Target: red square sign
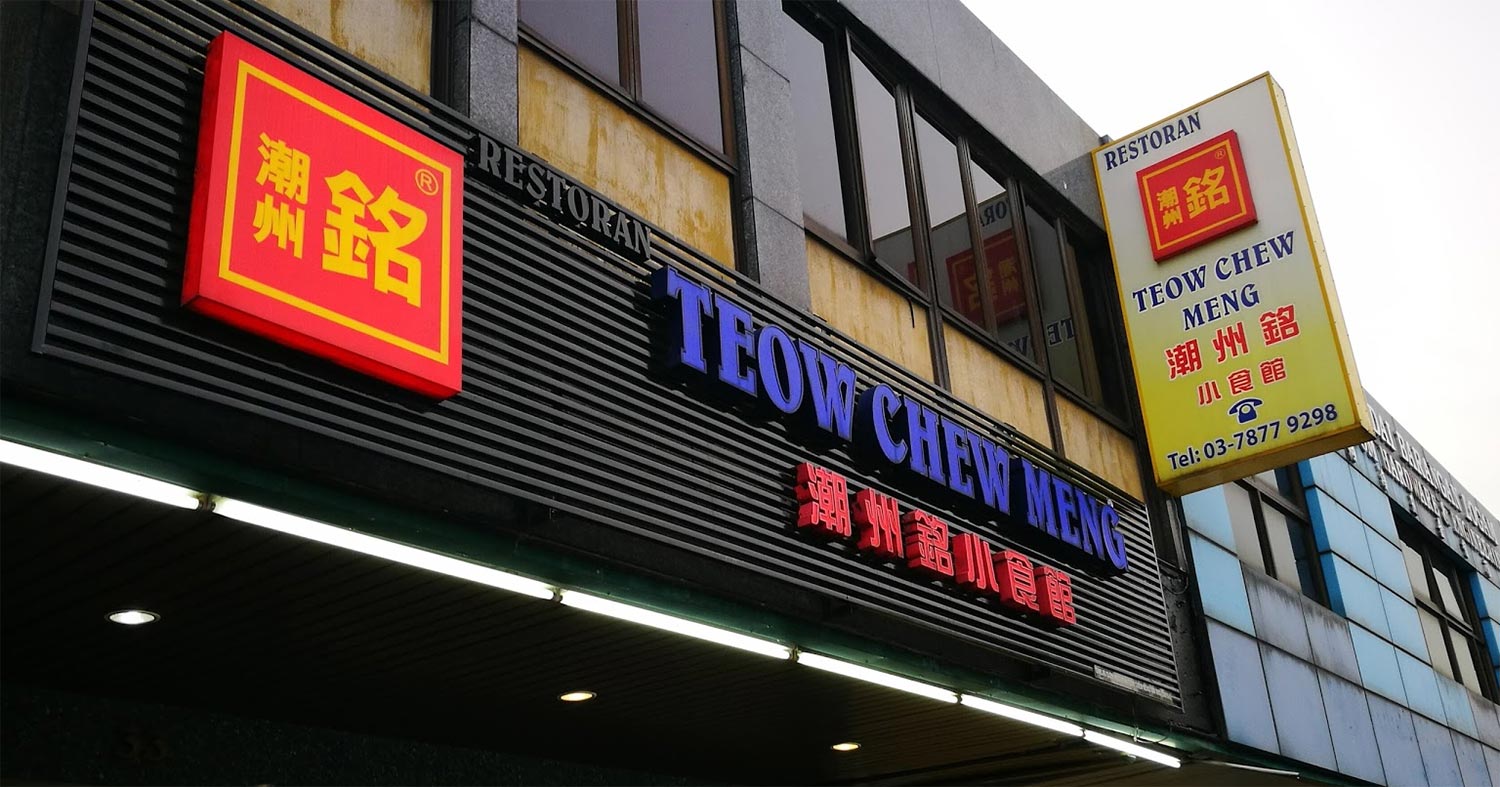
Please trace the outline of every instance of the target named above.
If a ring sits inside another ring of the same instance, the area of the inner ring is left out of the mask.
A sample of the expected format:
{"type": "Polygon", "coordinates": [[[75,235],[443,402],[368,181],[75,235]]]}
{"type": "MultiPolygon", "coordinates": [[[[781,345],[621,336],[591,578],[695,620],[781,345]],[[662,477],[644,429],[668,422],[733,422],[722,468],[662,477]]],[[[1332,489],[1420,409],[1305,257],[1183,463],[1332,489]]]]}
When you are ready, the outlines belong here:
{"type": "Polygon", "coordinates": [[[1231,130],[1138,172],[1137,179],[1154,260],[1158,262],[1255,222],[1256,214],[1236,134],[1231,130]]]}
{"type": "Polygon", "coordinates": [[[448,397],[461,389],[462,205],[461,155],[233,35],[225,32],[212,42],[208,56],[183,301],[192,309],[429,396],[448,397]]]}

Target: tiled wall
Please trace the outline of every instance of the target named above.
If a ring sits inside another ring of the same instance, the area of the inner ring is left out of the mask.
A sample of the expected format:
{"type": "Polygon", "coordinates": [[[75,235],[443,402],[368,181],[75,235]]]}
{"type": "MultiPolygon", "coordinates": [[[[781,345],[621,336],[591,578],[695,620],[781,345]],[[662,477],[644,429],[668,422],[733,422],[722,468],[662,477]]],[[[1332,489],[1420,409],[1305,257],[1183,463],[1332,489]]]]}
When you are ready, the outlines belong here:
{"type": "MultiPolygon", "coordinates": [[[[1234,742],[1372,782],[1393,785],[1500,785],[1500,721],[1496,705],[1432,669],[1400,548],[1390,498],[1382,491],[1377,468],[1352,466],[1343,454],[1327,454],[1299,465],[1331,608],[1326,608],[1238,560],[1223,488],[1208,489],[1183,499],[1200,599],[1205,613],[1227,736],[1234,742]]],[[[1500,632],[1500,588],[1475,573],[1470,579],[1491,652],[1491,663],[1500,663],[1496,634],[1500,632]]]]}

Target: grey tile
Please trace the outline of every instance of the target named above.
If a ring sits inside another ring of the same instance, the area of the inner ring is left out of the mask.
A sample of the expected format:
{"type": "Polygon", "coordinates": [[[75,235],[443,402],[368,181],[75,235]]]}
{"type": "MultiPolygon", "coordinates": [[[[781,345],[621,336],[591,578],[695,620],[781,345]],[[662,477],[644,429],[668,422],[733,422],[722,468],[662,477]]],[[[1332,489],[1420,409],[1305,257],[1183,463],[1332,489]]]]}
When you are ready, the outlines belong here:
{"type": "Polygon", "coordinates": [[[1257,571],[1243,571],[1244,578],[1255,629],[1258,638],[1304,660],[1312,660],[1311,647],[1304,618],[1301,594],[1257,571]]]}
{"type": "Polygon", "coordinates": [[[1497,714],[1497,706],[1482,696],[1469,692],[1469,700],[1475,721],[1479,739],[1483,742],[1493,747],[1500,747],[1500,714],[1497,714]]]}
{"type": "Polygon", "coordinates": [[[737,131],[741,177],[745,178],[753,195],[790,219],[799,220],[802,216],[800,175],[798,171],[796,129],[789,82],[753,55],[741,49],[741,64],[743,79],[736,101],[744,108],[738,114],[743,125],[737,131]]]}
{"type": "Polygon", "coordinates": [[[1500,750],[1486,746],[1483,749],[1485,758],[1492,783],[1500,784],[1500,750]]]}
{"type": "Polygon", "coordinates": [[[516,45],[487,27],[467,22],[460,23],[454,46],[458,48],[467,40],[467,50],[458,55],[453,88],[458,106],[469,114],[475,124],[501,141],[513,145],[518,142],[518,73],[516,45]]]}
{"type": "Polygon", "coordinates": [[[1483,745],[1464,735],[1454,734],[1452,738],[1463,785],[1467,787],[1492,787],[1494,781],[1491,776],[1487,765],[1483,745]]]}
{"type": "Polygon", "coordinates": [[[471,17],[503,38],[513,43],[517,42],[517,0],[471,0],[471,17]]]}
{"type": "Polygon", "coordinates": [[[1385,775],[1385,783],[1391,785],[1419,785],[1428,783],[1422,761],[1413,721],[1413,715],[1407,710],[1378,696],[1367,693],[1367,698],[1385,775]]]}
{"type": "Polygon", "coordinates": [[[1261,643],[1261,657],[1280,748],[1283,755],[1331,769],[1336,767],[1335,753],[1315,668],[1311,664],[1261,643]]]}
{"type": "Polygon", "coordinates": [[[768,66],[779,73],[785,76],[785,48],[782,25],[784,16],[779,0],[740,0],[733,4],[739,45],[752,53],[768,66]]]}
{"type": "Polygon", "coordinates": [[[811,307],[805,236],[803,228],[757,200],[751,199],[748,207],[754,227],[753,243],[744,245],[748,249],[753,248],[757,263],[760,284],[770,293],[793,307],[806,310],[811,307]]]}
{"type": "Polygon", "coordinates": [[[1361,687],[1325,671],[1318,670],[1318,679],[1335,753],[1338,771],[1372,782],[1381,783],[1385,781],[1378,745],[1365,691],[1361,687]]]}
{"type": "Polygon", "coordinates": [[[938,44],[936,50],[938,73],[937,83],[957,104],[987,128],[1003,124],[1006,108],[993,100],[996,80],[976,76],[997,74],[999,66],[993,45],[995,36],[970,10],[958,3],[927,3],[934,38],[938,44]]]}
{"type": "Polygon", "coordinates": [[[1002,142],[1037,171],[1045,173],[1058,169],[1098,146],[1099,135],[998,38],[993,41],[998,69],[992,79],[991,101],[1005,110],[998,126],[990,129],[1002,142]]]}
{"type": "Polygon", "coordinates": [[[935,84],[939,82],[936,47],[927,3],[902,0],[839,0],[850,12],[899,55],[935,84]]]}
{"type": "Polygon", "coordinates": [[[1413,721],[1428,785],[1459,785],[1463,783],[1452,739],[1453,735],[1447,728],[1419,716],[1414,716],[1413,721]]]}
{"type": "Polygon", "coordinates": [[[1254,639],[1210,619],[1207,625],[1227,734],[1233,741],[1275,753],[1280,751],[1258,645],[1254,639]]]}
{"type": "Polygon", "coordinates": [[[1102,226],[1104,222],[1102,203],[1100,202],[1092,156],[1085,152],[1068,162],[1042,174],[1045,179],[1067,197],[1091,219],[1102,226]]]}
{"type": "Polygon", "coordinates": [[[1320,606],[1309,602],[1304,604],[1303,611],[1314,663],[1356,683],[1361,682],[1360,672],[1347,621],[1343,618],[1320,606]]]}

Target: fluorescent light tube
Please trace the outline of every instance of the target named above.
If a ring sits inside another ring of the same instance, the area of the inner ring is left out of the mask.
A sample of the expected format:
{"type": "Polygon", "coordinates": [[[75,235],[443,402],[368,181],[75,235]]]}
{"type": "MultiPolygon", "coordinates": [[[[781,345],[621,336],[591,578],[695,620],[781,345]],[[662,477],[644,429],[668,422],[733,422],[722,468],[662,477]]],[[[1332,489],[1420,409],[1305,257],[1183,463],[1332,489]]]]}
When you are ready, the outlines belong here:
{"type": "Polygon", "coordinates": [[[561,599],[563,604],[583,610],[615,618],[778,659],[790,659],[791,653],[790,648],[781,644],[658,612],[572,590],[562,590],[561,599]]]}
{"type": "Polygon", "coordinates": [[[214,498],[213,511],[222,516],[257,526],[454,577],[540,599],[551,599],[555,594],[553,588],[539,581],[411,546],[234,499],[214,498]]]}
{"type": "Polygon", "coordinates": [[[184,509],[194,509],[200,506],[200,494],[192,490],[135,473],[8,441],[0,441],[0,461],[28,469],[184,509]]]}
{"type": "Polygon", "coordinates": [[[1083,736],[1084,730],[1075,724],[1027,710],[971,695],[965,694],[960,696],[960,704],[996,715],[1074,736],[1083,736]]]}
{"type": "Polygon", "coordinates": [[[814,653],[803,651],[798,654],[798,663],[814,668],[838,674],[875,684],[948,703],[958,703],[958,696],[955,692],[939,687],[814,653]]]}
{"type": "Polygon", "coordinates": [[[1087,741],[1174,768],[1178,768],[1181,764],[1179,759],[1126,741],[1091,730],[1086,730],[1083,737],[1087,741]]]}

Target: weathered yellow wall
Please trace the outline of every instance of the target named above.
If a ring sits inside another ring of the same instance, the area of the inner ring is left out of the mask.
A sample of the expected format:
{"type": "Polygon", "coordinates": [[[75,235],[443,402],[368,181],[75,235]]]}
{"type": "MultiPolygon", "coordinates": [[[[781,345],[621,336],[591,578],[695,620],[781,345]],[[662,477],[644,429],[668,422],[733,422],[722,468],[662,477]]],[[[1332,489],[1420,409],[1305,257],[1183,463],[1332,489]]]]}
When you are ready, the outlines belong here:
{"type": "Polygon", "coordinates": [[[997,420],[1010,424],[1030,437],[1050,447],[1052,443],[1047,418],[1045,388],[1041,382],[1019,369],[961,331],[945,324],[945,340],[952,392],[958,398],[973,405],[997,420]]]}
{"type": "Polygon", "coordinates": [[[624,110],[615,103],[524,46],[519,49],[519,145],[656,224],[727,267],[734,267],[733,229],[729,178],[726,174],[624,110]]]}
{"type": "Polygon", "coordinates": [[[838,330],[929,381],[934,380],[925,308],[911,303],[907,298],[809,235],[806,241],[812,311],[838,330]]]}
{"type": "Polygon", "coordinates": [[[430,90],[432,30],[432,0],[258,0],[265,6],[424,93],[430,90]]]}
{"type": "Polygon", "coordinates": [[[1144,499],[1144,489],[1134,445],[1128,437],[1110,425],[1060,395],[1057,399],[1059,420],[1068,458],[1119,487],[1139,500],[1144,499]]]}

